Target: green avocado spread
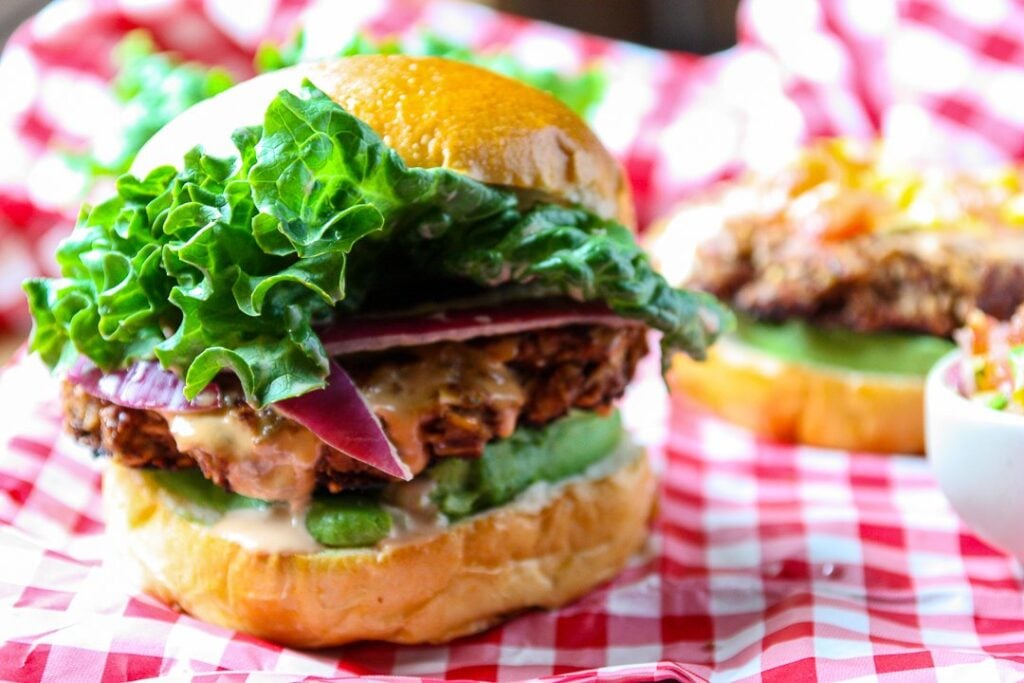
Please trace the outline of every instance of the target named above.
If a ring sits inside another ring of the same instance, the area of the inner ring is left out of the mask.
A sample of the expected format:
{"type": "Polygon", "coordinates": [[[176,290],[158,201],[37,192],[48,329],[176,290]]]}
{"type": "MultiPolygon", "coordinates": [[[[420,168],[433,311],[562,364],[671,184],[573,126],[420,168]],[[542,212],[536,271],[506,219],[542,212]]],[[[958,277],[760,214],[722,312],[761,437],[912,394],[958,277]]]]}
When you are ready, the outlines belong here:
{"type": "Polygon", "coordinates": [[[444,458],[429,468],[427,475],[437,483],[431,497],[434,503],[450,519],[458,519],[505,503],[533,484],[539,482],[556,482],[583,471],[612,452],[619,443],[623,434],[620,416],[616,411],[605,418],[591,413],[575,412],[540,429],[519,428],[510,438],[490,443],[480,459],[444,458]]]}
{"type": "Polygon", "coordinates": [[[764,323],[740,316],[735,333],[738,338],[747,345],[784,360],[809,364],[835,367],[849,370],[924,377],[936,361],[954,348],[953,343],[945,339],[928,335],[892,332],[860,333],[847,330],[819,328],[802,321],[793,320],[782,323],[764,323]]]}
{"type": "MultiPolygon", "coordinates": [[[[448,519],[455,520],[506,503],[533,484],[539,482],[556,482],[580,473],[612,452],[622,438],[621,420],[617,412],[604,416],[583,412],[575,412],[540,429],[520,428],[510,438],[490,443],[481,458],[443,458],[422,474],[435,482],[430,499],[448,519]]],[[[321,546],[337,548],[368,547],[387,537],[392,529],[392,514],[376,494],[316,494],[308,508],[305,523],[308,532],[321,546]]],[[[226,491],[206,479],[197,468],[177,471],[150,471],[149,476],[174,498],[178,512],[196,523],[212,524],[229,511],[246,508],[266,508],[269,503],[226,491]]]]}

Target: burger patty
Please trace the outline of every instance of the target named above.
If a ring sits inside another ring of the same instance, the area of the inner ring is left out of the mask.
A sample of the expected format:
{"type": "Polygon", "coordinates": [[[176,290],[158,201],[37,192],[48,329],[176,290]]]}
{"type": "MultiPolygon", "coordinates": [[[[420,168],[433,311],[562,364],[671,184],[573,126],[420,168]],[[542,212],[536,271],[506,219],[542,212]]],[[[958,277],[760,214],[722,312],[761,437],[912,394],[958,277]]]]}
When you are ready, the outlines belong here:
{"type": "MultiPolygon", "coordinates": [[[[566,414],[572,408],[602,411],[621,395],[647,349],[645,327],[633,325],[619,327],[578,325],[478,339],[460,343],[451,342],[345,357],[340,360],[379,419],[396,449],[414,474],[422,471],[433,457],[480,457],[488,441],[509,436],[518,425],[541,426],[566,414]]],[[[65,381],[63,395],[66,427],[80,442],[126,466],[171,469],[199,466],[208,478],[230,490],[275,500],[295,500],[300,470],[311,467],[317,487],[335,492],[381,485],[386,476],[318,441],[303,427],[269,409],[255,410],[235,395],[226,396],[229,407],[199,416],[214,425],[215,439],[194,428],[196,414],[170,414],[118,406],[93,396],[65,381]]]]}
{"type": "Polygon", "coordinates": [[[861,332],[899,330],[948,337],[965,323],[967,313],[976,307],[1000,319],[1007,319],[1024,300],[1024,234],[1009,232],[993,235],[951,230],[917,230],[871,233],[834,241],[814,238],[767,220],[743,219],[729,221],[721,232],[700,247],[690,285],[708,291],[755,318],[770,321],[797,318],[861,332]]]}

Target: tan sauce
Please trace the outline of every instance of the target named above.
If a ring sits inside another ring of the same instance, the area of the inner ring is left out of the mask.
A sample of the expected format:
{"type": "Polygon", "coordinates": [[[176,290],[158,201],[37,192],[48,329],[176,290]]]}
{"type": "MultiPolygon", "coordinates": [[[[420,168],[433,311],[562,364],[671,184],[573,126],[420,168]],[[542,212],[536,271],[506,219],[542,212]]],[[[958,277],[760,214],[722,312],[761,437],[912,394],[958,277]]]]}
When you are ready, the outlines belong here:
{"type": "MultiPolygon", "coordinates": [[[[260,421],[245,420],[229,409],[197,413],[165,413],[171,433],[180,452],[191,454],[206,467],[213,469],[231,490],[244,496],[272,501],[287,501],[290,505],[228,511],[212,528],[215,533],[249,548],[286,553],[315,552],[323,548],[310,536],[304,525],[305,510],[316,483],[316,465],[323,452],[322,442],[310,431],[289,421],[261,426],[260,421]]],[[[375,414],[383,421],[389,436],[414,474],[426,468],[430,455],[422,437],[423,422],[443,408],[477,400],[494,408],[499,416],[496,437],[507,437],[515,428],[516,417],[525,399],[524,390],[502,360],[502,349],[494,348],[489,352],[447,344],[423,353],[406,363],[385,363],[360,384],[360,391],[375,414]]],[[[402,486],[404,496],[388,505],[394,524],[390,542],[400,542],[415,536],[434,534],[448,525],[429,501],[427,482],[413,482],[402,486]]]]}
{"type": "Polygon", "coordinates": [[[321,453],[321,440],[301,426],[285,423],[274,429],[256,431],[253,424],[240,418],[236,413],[228,410],[198,413],[177,413],[165,415],[179,451],[192,455],[203,464],[217,471],[231,490],[245,496],[272,501],[287,501],[295,511],[304,508],[316,485],[316,465],[321,453]]]}
{"type": "MultiPolygon", "coordinates": [[[[494,437],[505,438],[514,431],[518,414],[525,400],[524,389],[503,361],[502,354],[514,351],[496,346],[486,351],[457,344],[442,344],[418,350],[409,362],[385,362],[360,383],[360,392],[383,425],[406,465],[415,474],[424,470],[431,456],[422,436],[425,422],[450,407],[486,405],[498,416],[494,437]]],[[[305,506],[316,485],[316,465],[325,446],[311,431],[289,420],[273,421],[243,419],[236,410],[222,409],[203,413],[164,413],[179,451],[195,458],[208,475],[241,495],[271,501],[287,501],[296,511],[305,506]]]]}
{"type": "MultiPolygon", "coordinates": [[[[580,473],[557,482],[536,482],[505,504],[485,511],[458,523],[467,523],[495,514],[500,514],[514,507],[521,512],[538,512],[546,507],[567,487],[583,481],[591,481],[609,476],[628,466],[638,458],[647,457],[645,449],[640,446],[628,435],[624,434],[615,449],[607,456],[580,473]]],[[[396,485],[390,497],[388,508],[393,520],[392,534],[381,542],[381,546],[399,545],[430,537],[447,530],[451,525],[429,500],[429,494],[434,482],[420,480],[396,485]]]]}
{"type": "Polygon", "coordinates": [[[426,467],[430,456],[422,437],[423,419],[438,413],[438,408],[476,400],[494,407],[498,414],[510,416],[499,427],[498,437],[508,436],[515,427],[515,418],[525,400],[523,389],[506,365],[499,359],[481,350],[453,344],[444,344],[420,352],[411,363],[385,363],[374,371],[367,380],[360,383],[360,391],[374,412],[383,422],[392,441],[413,473],[418,473],[426,467]]]}
{"type": "Polygon", "coordinates": [[[305,526],[305,512],[293,513],[279,505],[263,509],[239,509],[229,511],[211,527],[213,533],[223,538],[234,542],[248,549],[268,552],[293,554],[318,552],[324,548],[309,534],[305,526]]]}
{"type": "MultiPolygon", "coordinates": [[[[280,505],[265,509],[242,509],[230,511],[210,527],[214,534],[250,549],[272,553],[295,554],[325,550],[309,534],[305,527],[305,516],[302,512],[293,514],[280,505]]],[[[426,479],[396,485],[385,503],[393,522],[391,534],[381,542],[381,547],[408,543],[444,532],[449,528],[449,521],[430,503],[429,496],[433,483],[426,479]]],[[[539,482],[532,485],[507,504],[474,516],[470,520],[501,512],[514,506],[523,511],[539,511],[549,504],[565,487],[576,483],[610,476],[638,458],[646,457],[644,449],[636,444],[629,436],[625,436],[611,454],[579,474],[555,483],[539,482]]],[[[353,549],[358,552],[368,549],[353,549]]]]}
{"type": "Polygon", "coordinates": [[[411,481],[393,485],[386,490],[382,501],[392,518],[392,528],[389,537],[383,543],[405,542],[417,537],[430,536],[447,527],[447,521],[434,504],[430,497],[437,483],[426,477],[420,477],[411,481]]]}

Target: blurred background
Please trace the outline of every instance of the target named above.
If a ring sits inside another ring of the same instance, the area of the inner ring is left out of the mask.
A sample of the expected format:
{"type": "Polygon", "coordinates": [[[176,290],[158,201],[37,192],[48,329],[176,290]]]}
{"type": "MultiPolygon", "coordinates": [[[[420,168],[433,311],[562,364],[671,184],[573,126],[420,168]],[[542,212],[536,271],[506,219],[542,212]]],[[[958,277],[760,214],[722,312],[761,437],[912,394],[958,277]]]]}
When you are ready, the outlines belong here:
{"type": "MultiPolygon", "coordinates": [[[[736,40],[736,10],[739,0],[557,0],[478,0],[478,2],[504,11],[560,24],[593,33],[661,48],[706,54],[730,47],[736,40]]],[[[0,46],[20,22],[46,4],[46,0],[0,0],[0,46]]]]}
{"type": "Polygon", "coordinates": [[[2,45],[17,26],[46,3],[41,0],[3,0],[0,4],[0,45],[2,45]]]}
{"type": "Polygon", "coordinates": [[[648,225],[681,200],[747,168],[773,168],[808,140],[840,135],[863,139],[885,137],[887,151],[899,159],[977,168],[1024,157],[1024,109],[1019,104],[1024,87],[1024,2],[1017,0],[673,0],[427,0],[422,4],[391,0],[73,0],[55,5],[39,0],[0,0],[0,44],[24,20],[45,6],[46,10],[0,62],[0,295],[0,357],[5,331],[26,331],[28,323],[21,279],[56,272],[52,257],[57,241],[69,232],[83,198],[102,199],[148,137],[180,111],[228,86],[233,79],[349,49],[373,51],[391,37],[405,50],[471,60],[548,90],[582,114],[630,175],[641,226],[648,225]],[[303,42],[282,40],[301,27],[303,42]],[[590,40],[572,29],[614,40],[590,40]]]}
{"type": "Polygon", "coordinates": [[[736,42],[736,11],[739,0],[557,0],[493,0],[481,2],[504,11],[568,26],[591,33],[644,44],[654,47],[705,54],[728,48],[736,42]]]}
{"type": "MultiPolygon", "coordinates": [[[[571,27],[595,34],[634,42],[659,48],[706,54],[728,48],[736,43],[736,10],[739,0],[558,0],[477,0],[482,4],[504,11],[571,27]]],[[[20,24],[47,4],[49,0],[0,0],[0,48],[20,24]]],[[[0,321],[0,362],[6,359],[21,340],[23,333],[10,333],[0,321]]]]}

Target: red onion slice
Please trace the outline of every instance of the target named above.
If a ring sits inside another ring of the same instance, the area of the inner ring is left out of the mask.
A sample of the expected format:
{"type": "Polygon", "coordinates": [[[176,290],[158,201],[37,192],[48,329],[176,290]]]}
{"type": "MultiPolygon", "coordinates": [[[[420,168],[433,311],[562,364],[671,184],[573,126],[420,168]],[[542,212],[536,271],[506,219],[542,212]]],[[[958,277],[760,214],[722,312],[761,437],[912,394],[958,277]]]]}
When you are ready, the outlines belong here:
{"type": "Polygon", "coordinates": [[[138,361],[127,369],[106,373],[82,355],[67,373],[67,379],[93,396],[123,407],[147,410],[164,410],[176,412],[191,412],[212,410],[221,407],[220,389],[214,384],[210,384],[191,401],[186,399],[184,393],[185,382],[173,372],[165,369],[157,361],[138,361]]]}
{"type": "Polygon", "coordinates": [[[275,403],[273,407],[281,414],[306,427],[328,445],[353,458],[387,474],[407,481],[412,479],[412,474],[385,433],[382,425],[349,376],[339,364],[330,360],[330,371],[325,388],[275,403]]]}
{"type": "Polygon", "coordinates": [[[333,356],[400,347],[419,346],[444,341],[463,341],[474,338],[586,323],[620,326],[639,323],[623,318],[610,311],[603,303],[576,303],[542,304],[534,301],[508,303],[497,306],[456,309],[428,314],[413,315],[363,316],[340,321],[319,331],[319,335],[328,353],[333,356]]]}

